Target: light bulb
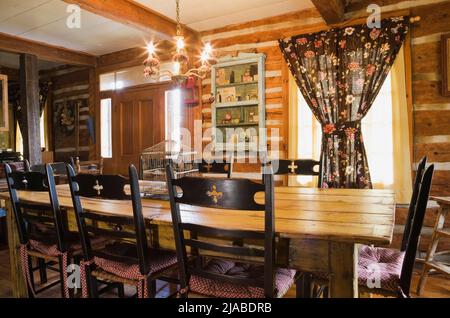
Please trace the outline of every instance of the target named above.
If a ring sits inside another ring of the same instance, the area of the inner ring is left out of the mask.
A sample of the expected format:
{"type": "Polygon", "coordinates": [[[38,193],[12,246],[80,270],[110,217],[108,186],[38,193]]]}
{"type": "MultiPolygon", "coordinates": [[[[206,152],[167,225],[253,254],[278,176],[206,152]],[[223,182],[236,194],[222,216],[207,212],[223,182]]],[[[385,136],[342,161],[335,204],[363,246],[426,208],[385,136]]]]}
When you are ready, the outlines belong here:
{"type": "Polygon", "coordinates": [[[208,61],[210,57],[208,52],[205,49],[203,52],[202,50],[201,57],[201,61],[204,63],[208,61]]]}
{"type": "Polygon", "coordinates": [[[183,37],[178,37],[177,40],[177,49],[179,50],[184,49],[185,46],[184,39],[183,37]]]}
{"type": "Polygon", "coordinates": [[[209,42],[205,44],[204,50],[208,55],[212,53],[212,47],[210,43],[209,42]]]}
{"type": "Polygon", "coordinates": [[[154,55],[156,50],[156,48],[153,42],[153,41],[149,43],[148,42],[147,48],[147,52],[148,50],[149,55],[154,55]]]}
{"type": "Polygon", "coordinates": [[[174,73],[175,75],[179,75],[180,74],[181,64],[178,62],[174,62],[173,69],[174,69],[174,73]]]}

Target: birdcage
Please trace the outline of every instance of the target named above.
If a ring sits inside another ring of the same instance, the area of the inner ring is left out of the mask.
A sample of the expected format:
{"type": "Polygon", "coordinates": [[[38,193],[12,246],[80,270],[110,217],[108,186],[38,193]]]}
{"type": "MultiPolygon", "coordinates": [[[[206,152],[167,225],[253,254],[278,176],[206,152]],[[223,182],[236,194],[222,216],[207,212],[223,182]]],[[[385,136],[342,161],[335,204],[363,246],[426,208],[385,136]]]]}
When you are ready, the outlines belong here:
{"type": "Polygon", "coordinates": [[[145,149],[141,155],[140,166],[140,178],[145,181],[141,191],[148,197],[168,198],[168,192],[166,178],[166,167],[169,163],[173,168],[176,179],[188,175],[198,175],[198,169],[195,163],[195,152],[184,152],[179,150],[179,146],[175,141],[169,140],[165,140],[156,145],[149,148],[145,149]]]}

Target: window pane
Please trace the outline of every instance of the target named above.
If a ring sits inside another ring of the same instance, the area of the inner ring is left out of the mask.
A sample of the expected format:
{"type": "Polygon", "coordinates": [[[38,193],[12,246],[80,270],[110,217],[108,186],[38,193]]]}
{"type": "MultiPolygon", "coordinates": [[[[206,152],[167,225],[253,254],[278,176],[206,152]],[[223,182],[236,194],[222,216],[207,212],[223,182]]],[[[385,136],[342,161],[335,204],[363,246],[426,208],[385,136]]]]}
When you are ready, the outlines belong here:
{"type": "MultiPolygon", "coordinates": [[[[373,105],[367,115],[362,121],[362,130],[369,167],[374,188],[390,188],[393,184],[393,150],[392,105],[391,76],[388,76],[373,105]]],[[[315,118],[299,90],[298,92],[298,120],[299,124],[298,137],[298,151],[299,157],[303,159],[308,158],[319,160],[320,156],[321,136],[321,126],[315,118]]],[[[312,177],[301,177],[299,180],[302,185],[311,185],[312,177]]]]}
{"type": "Polygon", "coordinates": [[[111,106],[112,101],[109,97],[108,99],[102,99],[101,102],[101,111],[100,109],[101,115],[101,156],[104,158],[112,158],[112,119],[111,112],[112,104],[111,106]]]}
{"type": "Polygon", "coordinates": [[[165,132],[166,140],[174,140],[179,147],[181,140],[181,92],[179,88],[174,90],[166,91],[165,102],[166,102],[165,113],[165,124],[166,130],[165,132]]]}
{"type": "Polygon", "coordinates": [[[115,89],[115,73],[107,73],[109,74],[104,74],[100,75],[100,91],[104,91],[113,90],[115,89]]]}

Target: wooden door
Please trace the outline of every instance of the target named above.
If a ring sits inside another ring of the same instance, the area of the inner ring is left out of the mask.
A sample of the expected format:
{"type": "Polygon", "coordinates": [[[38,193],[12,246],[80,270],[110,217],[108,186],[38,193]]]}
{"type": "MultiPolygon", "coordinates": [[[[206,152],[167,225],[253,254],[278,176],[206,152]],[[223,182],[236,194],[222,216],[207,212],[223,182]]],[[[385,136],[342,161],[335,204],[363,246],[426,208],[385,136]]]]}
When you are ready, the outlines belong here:
{"type": "Polygon", "coordinates": [[[133,163],[137,167],[139,167],[139,158],[143,150],[160,142],[165,139],[165,90],[170,88],[163,85],[155,86],[148,86],[123,90],[114,94],[113,98],[112,123],[112,132],[113,158],[105,163],[105,173],[121,174],[127,176],[129,163],[133,163]]]}

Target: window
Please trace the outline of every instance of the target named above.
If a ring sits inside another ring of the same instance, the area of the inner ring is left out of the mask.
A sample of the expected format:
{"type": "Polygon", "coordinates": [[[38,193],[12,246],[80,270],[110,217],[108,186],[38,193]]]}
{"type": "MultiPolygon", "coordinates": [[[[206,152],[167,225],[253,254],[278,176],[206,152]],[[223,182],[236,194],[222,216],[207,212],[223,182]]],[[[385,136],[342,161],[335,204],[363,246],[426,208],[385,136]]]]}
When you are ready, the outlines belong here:
{"type": "Polygon", "coordinates": [[[157,75],[149,77],[145,77],[143,73],[143,67],[141,66],[130,67],[122,70],[110,73],[100,74],[100,91],[118,90],[129,87],[145,84],[155,83],[167,81],[171,79],[167,71],[173,71],[173,64],[171,61],[166,63],[162,63],[160,67],[160,75],[157,75]]]}
{"type": "Polygon", "coordinates": [[[106,99],[101,99],[101,107],[100,111],[101,121],[100,125],[101,127],[101,157],[106,158],[112,158],[112,113],[111,115],[112,109],[112,102],[111,98],[106,99]]]}
{"type": "MultiPolygon", "coordinates": [[[[374,103],[366,116],[362,121],[362,130],[372,181],[374,188],[392,188],[394,175],[393,169],[393,134],[391,77],[388,76],[374,103]]],[[[320,159],[322,133],[320,124],[315,118],[299,90],[298,93],[298,121],[299,125],[298,130],[298,154],[299,158],[312,158],[316,160],[320,159]]],[[[313,177],[307,176],[302,176],[297,179],[301,186],[313,186],[313,177]]]]}
{"type": "Polygon", "coordinates": [[[165,140],[172,140],[176,142],[177,147],[179,147],[181,142],[181,92],[179,88],[174,90],[166,91],[165,96],[165,140]]]}
{"type": "MultiPolygon", "coordinates": [[[[40,118],[40,145],[42,149],[46,149],[46,133],[47,131],[45,123],[46,115],[46,108],[45,108],[43,113],[40,118]]],[[[16,148],[15,146],[16,152],[23,154],[24,149],[23,144],[23,137],[19,126],[17,123],[16,134],[16,148]]]]}

